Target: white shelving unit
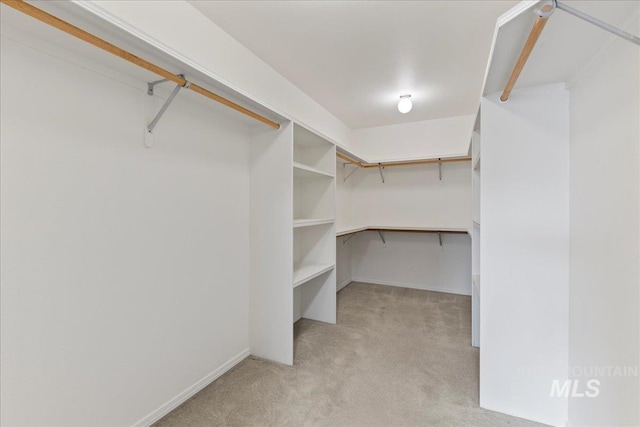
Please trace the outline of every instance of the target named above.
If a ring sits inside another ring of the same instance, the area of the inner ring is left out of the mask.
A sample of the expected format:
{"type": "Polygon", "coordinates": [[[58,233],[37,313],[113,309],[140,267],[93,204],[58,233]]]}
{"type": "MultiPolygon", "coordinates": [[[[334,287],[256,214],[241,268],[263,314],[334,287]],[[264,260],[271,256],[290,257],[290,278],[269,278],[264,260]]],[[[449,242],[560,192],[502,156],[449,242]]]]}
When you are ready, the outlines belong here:
{"type": "Polygon", "coordinates": [[[336,318],[335,230],[335,145],[300,126],[295,124],[293,142],[293,277],[292,281],[293,301],[293,322],[302,317],[335,324],[336,318]]]}
{"type": "Polygon", "coordinates": [[[301,317],[331,323],[336,322],[335,227],[335,145],[295,124],[283,121],[280,130],[260,129],[252,134],[250,171],[251,199],[251,247],[250,278],[251,286],[250,311],[250,334],[252,354],[288,365],[293,365],[294,339],[294,322],[301,317]]]}

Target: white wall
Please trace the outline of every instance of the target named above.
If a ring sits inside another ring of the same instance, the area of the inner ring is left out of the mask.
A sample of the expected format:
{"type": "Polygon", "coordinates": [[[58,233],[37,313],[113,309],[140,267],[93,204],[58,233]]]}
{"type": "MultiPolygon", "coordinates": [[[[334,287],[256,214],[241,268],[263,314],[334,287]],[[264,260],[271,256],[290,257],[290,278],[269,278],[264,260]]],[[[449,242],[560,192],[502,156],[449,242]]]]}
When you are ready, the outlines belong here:
{"type": "Polygon", "coordinates": [[[567,378],[569,263],[569,96],[562,83],[514,91],[508,103],[499,102],[499,92],[483,98],[481,124],[482,139],[481,228],[481,307],[480,404],[485,408],[557,426],[564,426],[567,419],[567,397],[549,397],[553,379],[563,382],[567,378]]]}
{"type": "MultiPolygon", "coordinates": [[[[341,225],[360,226],[411,226],[457,228],[469,228],[471,223],[471,185],[470,162],[443,163],[443,180],[439,181],[438,164],[396,167],[384,169],[385,183],[382,183],[378,169],[360,169],[344,183],[339,173],[337,181],[338,207],[338,230],[341,225]]],[[[343,245],[343,238],[336,239],[338,288],[351,280],[470,295],[471,265],[470,238],[466,235],[442,234],[444,244],[441,248],[436,234],[384,233],[387,244],[383,245],[376,231],[358,234],[343,245]]],[[[347,166],[349,172],[353,166],[347,166]]]]}
{"type": "MultiPolygon", "coordinates": [[[[638,367],[640,358],[640,278],[638,257],[639,251],[639,212],[640,70],[640,48],[626,41],[612,36],[615,41],[585,70],[577,82],[570,88],[571,108],[571,264],[569,362],[573,378],[579,381],[582,390],[590,378],[600,380],[600,395],[596,398],[572,398],[569,402],[569,419],[572,425],[640,425],[640,386],[638,376],[613,376],[592,373],[594,367],[638,367]]],[[[640,35],[640,26],[636,10],[635,19],[625,30],[640,35]]]]}
{"type": "Polygon", "coordinates": [[[351,144],[350,129],[316,102],[206,17],[186,1],[167,1],[158,0],[141,2],[133,1],[95,1],[77,2],[78,5],[115,23],[144,36],[147,40],[170,51],[186,63],[190,63],[211,75],[215,75],[218,80],[264,105],[313,129],[327,138],[348,148],[351,144]]]}
{"type": "Polygon", "coordinates": [[[382,242],[378,233],[374,231],[367,231],[356,235],[348,244],[352,244],[352,280],[355,281],[467,295],[471,295],[471,246],[470,237],[466,234],[442,234],[443,245],[440,246],[437,233],[403,233],[391,232],[383,233],[386,243],[382,242]]]}
{"type": "Polygon", "coordinates": [[[352,130],[352,147],[358,155],[364,156],[367,161],[374,162],[428,158],[466,156],[468,152],[471,134],[475,119],[475,115],[461,116],[376,127],[352,130]]]}
{"type": "Polygon", "coordinates": [[[263,126],[251,134],[250,161],[250,282],[249,303],[251,354],[289,365],[293,364],[293,327],[294,303],[292,293],[293,274],[292,263],[294,258],[293,209],[293,123],[286,123],[278,132],[263,126]]]}
{"type": "Polygon", "coordinates": [[[43,44],[30,48],[3,37],[1,48],[1,283],[1,345],[2,349],[1,418],[2,425],[125,425],[153,421],[156,410],[180,403],[180,393],[201,387],[248,354],[249,208],[248,131],[215,107],[194,106],[187,94],[180,94],[156,128],[154,149],[143,146],[146,93],[144,80],[122,83],[104,72],[91,72],[95,64],[57,57],[43,44]]]}
{"type": "Polygon", "coordinates": [[[385,182],[383,184],[377,168],[362,169],[350,178],[353,196],[352,215],[355,225],[451,227],[466,228],[471,227],[471,185],[470,162],[451,162],[442,164],[442,181],[439,181],[438,164],[429,164],[412,166],[388,167],[383,170],[385,182]]]}
{"type": "MultiPolygon", "coordinates": [[[[353,175],[345,181],[344,178],[354,171],[358,167],[348,164],[344,168],[342,162],[337,162],[336,167],[336,230],[347,228],[354,224],[352,208],[353,208],[353,191],[352,182],[353,175]]],[[[343,244],[347,237],[340,237],[336,239],[336,284],[337,290],[341,289],[352,281],[352,238],[343,244]]],[[[361,173],[363,169],[358,169],[353,174],[361,173]]]]}

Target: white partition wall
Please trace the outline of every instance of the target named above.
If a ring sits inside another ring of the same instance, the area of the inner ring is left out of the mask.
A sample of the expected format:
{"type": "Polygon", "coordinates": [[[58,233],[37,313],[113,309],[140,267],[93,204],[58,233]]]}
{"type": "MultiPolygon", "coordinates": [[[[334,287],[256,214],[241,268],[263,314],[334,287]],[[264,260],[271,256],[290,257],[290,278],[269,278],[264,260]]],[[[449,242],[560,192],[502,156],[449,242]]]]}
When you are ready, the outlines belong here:
{"type": "Polygon", "coordinates": [[[501,103],[496,93],[483,98],[481,123],[482,145],[481,219],[482,223],[481,260],[482,286],[480,290],[482,305],[481,315],[480,404],[485,408],[557,426],[564,426],[567,419],[567,397],[550,397],[553,381],[564,383],[568,376],[567,357],[568,327],[569,253],[569,96],[562,83],[513,91],[508,103],[501,103]]]}
{"type": "Polygon", "coordinates": [[[293,256],[293,231],[291,225],[293,221],[293,180],[292,176],[293,136],[293,124],[284,124],[278,132],[267,129],[256,130],[252,135],[250,173],[250,251],[250,333],[252,354],[289,365],[293,364],[293,332],[292,328],[293,298],[290,285],[293,279],[291,260],[293,256]]]}
{"type": "MultiPolygon", "coordinates": [[[[622,373],[627,368],[640,366],[640,248],[640,158],[640,48],[622,39],[615,39],[595,62],[590,64],[570,88],[571,108],[571,263],[569,361],[572,377],[583,390],[589,380],[600,381],[598,398],[574,398],[569,401],[569,418],[571,425],[640,425],[640,380],[637,375],[615,375],[602,367],[617,366],[622,373]]],[[[640,2],[625,29],[634,34],[640,34],[640,2]]]]}
{"type": "Polygon", "coordinates": [[[480,259],[481,235],[481,218],[480,214],[481,200],[481,131],[479,128],[480,123],[478,119],[477,127],[472,134],[472,165],[471,169],[472,189],[472,210],[471,214],[472,218],[471,238],[472,242],[472,259],[471,264],[472,276],[471,280],[472,284],[472,345],[476,347],[480,347],[480,315],[481,307],[480,294],[481,282],[480,259]]]}

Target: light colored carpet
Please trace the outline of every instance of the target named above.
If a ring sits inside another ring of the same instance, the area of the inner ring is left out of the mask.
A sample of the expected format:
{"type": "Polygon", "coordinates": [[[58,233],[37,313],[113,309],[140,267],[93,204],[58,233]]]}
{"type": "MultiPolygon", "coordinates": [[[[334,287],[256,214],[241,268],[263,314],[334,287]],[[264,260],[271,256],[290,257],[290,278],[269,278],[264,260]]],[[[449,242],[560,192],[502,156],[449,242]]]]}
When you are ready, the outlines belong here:
{"type": "Polygon", "coordinates": [[[295,359],[293,368],[255,358],[248,358],[157,423],[157,426],[485,426],[534,426],[539,424],[482,409],[478,405],[478,350],[470,345],[471,323],[470,297],[457,295],[353,282],[338,294],[338,323],[333,325],[303,319],[295,325],[295,359]]]}

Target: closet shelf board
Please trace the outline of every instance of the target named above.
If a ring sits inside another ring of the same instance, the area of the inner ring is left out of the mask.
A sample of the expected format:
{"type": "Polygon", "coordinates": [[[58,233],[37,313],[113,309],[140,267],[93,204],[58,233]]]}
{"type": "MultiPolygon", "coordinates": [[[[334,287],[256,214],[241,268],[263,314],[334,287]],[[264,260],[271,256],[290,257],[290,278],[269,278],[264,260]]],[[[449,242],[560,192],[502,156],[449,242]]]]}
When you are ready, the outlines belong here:
{"type": "Polygon", "coordinates": [[[331,224],[334,222],[334,219],[294,219],[293,224],[293,228],[297,228],[304,227],[320,225],[331,224]]]}
{"type": "Polygon", "coordinates": [[[293,166],[294,168],[294,177],[299,178],[332,178],[336,177],[333,174],[327,173],[315,168],[305,165],[301,163],[294,162],[293,166]]]}
{"type": "Polygon", "coordinates": [[[430,233],[445,233],[464,234],[468,234],[467,228],[458,228],[436,227],[399,226],[385,226],[369,225],[371,226],[351,227],[342,229],[337,231],[336,237],[338,237],[363,231],[401,232],[430,233]]]}
{"type": "Polygon", "coordinates": [[[311,262],[307,262],[303,261],[294,264],[293,283],[294,288],[305,283],[310,280],[315,278],[335,268],[335,264],[330,264],[311,262]]]}

